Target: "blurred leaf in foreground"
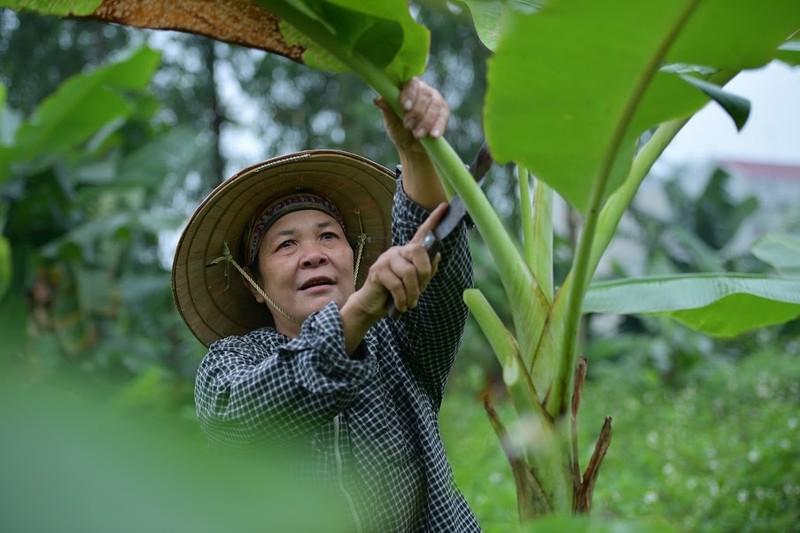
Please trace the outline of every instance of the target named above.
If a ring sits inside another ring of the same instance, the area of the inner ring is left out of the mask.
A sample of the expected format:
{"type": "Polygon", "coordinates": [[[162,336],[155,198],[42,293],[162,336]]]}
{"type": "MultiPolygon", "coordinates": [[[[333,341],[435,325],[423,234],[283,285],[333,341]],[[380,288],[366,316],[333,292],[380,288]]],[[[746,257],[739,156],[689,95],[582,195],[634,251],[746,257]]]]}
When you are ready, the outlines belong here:
{"type": "Polygon", "coordinates": [[[297,456],[283,449],[221,455],[208,450],[198,433],[181,431],[174,423],[135,423],[135,418],[121,417],[99,407],[100,401],[63,389],[36,387],[23,389],[6,383],[0,396],[0,423],[5,429],[0,445],[0,531],[160,532],[173,531],[211,532],[228,531],[349,531],[340,503],[328,498],[320,485],[312,485],[299,472],[297,456]]]}

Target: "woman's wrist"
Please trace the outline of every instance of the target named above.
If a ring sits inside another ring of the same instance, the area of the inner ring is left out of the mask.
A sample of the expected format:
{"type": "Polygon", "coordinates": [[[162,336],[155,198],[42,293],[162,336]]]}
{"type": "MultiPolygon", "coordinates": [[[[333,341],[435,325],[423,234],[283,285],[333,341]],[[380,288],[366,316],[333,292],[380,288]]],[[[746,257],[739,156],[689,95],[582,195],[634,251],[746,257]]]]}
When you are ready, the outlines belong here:
{"type": "Polygon", "coordinates": [[[343,325],[345,341],[345,350],[348,356],[353,356],[358,346],[361,342],[369,329],[371,327],[380,320],[381,315],[368,312],[363,305],[359,302],[358,291],[349,297],[341,308],[340,313],[343,325]]]}
{"type": "Polygon", "coordinates": [[[407,196],[412,200],[429,211],[434,210],[441,202],[447,202],[447,197],[442,186],[435,168],[425,152],[422,157],[401,154],[400,158],[402,169],[403,188],[407,196]]]}

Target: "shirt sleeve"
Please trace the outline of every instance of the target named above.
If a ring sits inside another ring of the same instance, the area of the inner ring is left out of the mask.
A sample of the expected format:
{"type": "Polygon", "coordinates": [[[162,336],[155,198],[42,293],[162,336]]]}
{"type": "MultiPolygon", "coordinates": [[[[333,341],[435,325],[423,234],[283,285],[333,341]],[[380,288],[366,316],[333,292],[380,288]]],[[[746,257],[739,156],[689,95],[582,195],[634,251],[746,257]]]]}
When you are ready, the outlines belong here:
{"type": "Polygon", "coordinates": [[[219,447],[240,447],[264,440],[274,443],[283,442],[314,430],[343,410],[376,370],[376,358],[367,353],[360,359],[349,358],[345,352],[344,333],[338,307],[333,301],[304,322],[299,335],[289,341],[275,332],[261,330],[242,337],[232,336],[213,343],[199,368],[195,386],[195,404],[201,427],[213,445],[219,447]],[[276,338],[285,340],[277,343],[276,338]]]}
{"type": "MultiPolygon", "coordinates": [[[[437,272],[420,298],[418,306],[402,315],[395,324],[399,342],[405,346],[406,363],[437,409],[440,405],[446,381],[460,347],[468,310],[463,301],[463,291],[473,285],[472,261],[466,236],[467,224],[463,221],[441,244],[441,259],[437,272]]],[[[393,244],[398,245],[407,243],[414,235],[419,227],[427,218],[430,212],[412,201],[405,193],[399,180],[394,199],[393,212],[393,244]]]]}

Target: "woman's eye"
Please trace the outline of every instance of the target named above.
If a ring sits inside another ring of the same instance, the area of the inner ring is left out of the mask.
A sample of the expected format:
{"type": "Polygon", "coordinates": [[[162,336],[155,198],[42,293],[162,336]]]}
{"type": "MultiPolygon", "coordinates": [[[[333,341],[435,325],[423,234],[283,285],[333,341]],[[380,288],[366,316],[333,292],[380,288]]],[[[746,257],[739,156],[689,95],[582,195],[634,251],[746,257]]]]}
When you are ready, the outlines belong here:
{"type": "Polygon", "coordinates": [[[290,240],[279,242],[278,249],[288,248],[294,242],[290,240]]]}
{"type": "Polygon", "coordinates": [[[333,239],[338,238],[338,235],[332,232],[326,232],[322,234],[321,238],[324,239],[333,239]]]}

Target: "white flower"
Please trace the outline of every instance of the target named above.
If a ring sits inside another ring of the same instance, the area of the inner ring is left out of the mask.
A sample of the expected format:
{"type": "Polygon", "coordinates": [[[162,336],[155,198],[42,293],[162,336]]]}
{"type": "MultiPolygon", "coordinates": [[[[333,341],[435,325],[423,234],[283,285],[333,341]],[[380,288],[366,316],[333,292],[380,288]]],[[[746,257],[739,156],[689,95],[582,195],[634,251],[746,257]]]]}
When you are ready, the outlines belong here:
{"type": "Polygon", "coordinates": [[[657,493],[653,491],[648,491],[644,496],[643,500],[645,504],[651,504],[657,501],[658,501],[659,498],[657,493]]]}

